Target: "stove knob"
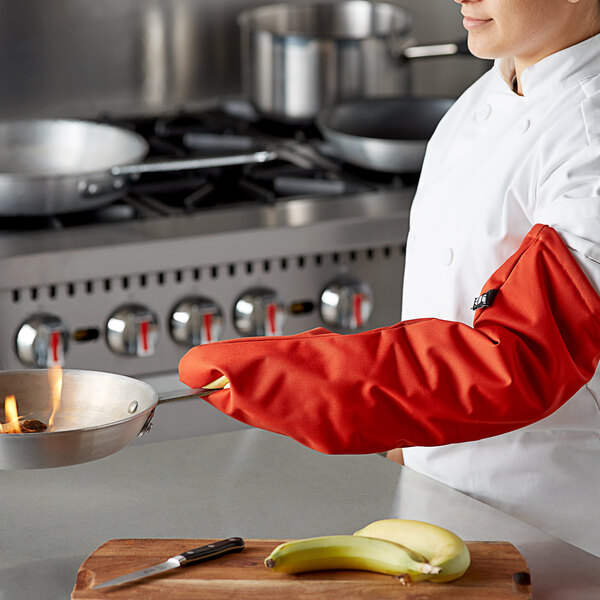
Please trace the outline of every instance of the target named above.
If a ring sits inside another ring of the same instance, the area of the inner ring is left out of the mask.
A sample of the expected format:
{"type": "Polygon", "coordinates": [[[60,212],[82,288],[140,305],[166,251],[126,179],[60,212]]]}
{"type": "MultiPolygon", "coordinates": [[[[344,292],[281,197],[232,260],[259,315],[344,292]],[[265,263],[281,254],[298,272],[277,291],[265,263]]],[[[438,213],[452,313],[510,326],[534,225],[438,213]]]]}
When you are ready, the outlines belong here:
{"type": "Polygon", "coordinates": [[[264,288],[254,288],[247,291],[238,298],[234,306],[234,323],[238,332],[245,336],[272,336],[281,335],[285,317],[285,306],[274,290],[264,288]]]}
{"type": "Polygon", "coordinates": [[[223,314],[218,304],[211,300],[203,297],[194,296],[183,299],[172,311],[170,321],[171,335],[176,342],[189,346],[193,346],[219,340],[224,326],[223,314]]]}
{"type": "Polygon", "coordinates": [[[69,333],[65,324],[60,318],[49,314],[41,313],[32,316],[19,327],[15,342],[17,356],[24,365],[44,368],[54,366],[63,366],[64,358],[68,348],[69,333]]]}
{"type": "Polygon", "coordinates": [[[371,315],[373,306],[373,297],[370,287],[365,283],[351,277],[341,277],[327,284],[321,295],[320,302],[320,310],[323,321],[329,325],[342,329],[353,331],[365,327],[371,315]]]}
{"type": "Polygon", "coordinates": [[[109,317],[106,327],[106,337],[108,345],[113,352],[123,355],[142,357],[154,354],[158,337],[158,320],[155,314],[145,306],[136,304],[129,304],[121,307],[109,317]]]}

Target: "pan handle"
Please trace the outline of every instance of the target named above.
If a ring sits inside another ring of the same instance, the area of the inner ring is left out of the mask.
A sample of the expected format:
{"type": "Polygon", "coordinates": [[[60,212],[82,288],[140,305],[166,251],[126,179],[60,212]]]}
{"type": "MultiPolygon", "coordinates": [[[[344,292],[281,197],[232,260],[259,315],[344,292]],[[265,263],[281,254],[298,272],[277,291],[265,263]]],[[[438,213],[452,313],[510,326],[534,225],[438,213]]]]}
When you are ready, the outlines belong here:
{"type": "Polygon", "coordinates": [[[467,40],[463,39],[446,43],[422,45],[416,45],[415,39],[405,38],[391,40],[391,52],[393,57],[401,59],[408,59],[438,57],[458,55],[472,55],[468,47],[467,40]]]}
{"type": "MultiPolygon", "coordinates": [[[[171,402],[208,396],[214,392],[224,389],[222,388],[208,389],[206,388],[192,389],[185,391],[180,391],[164,393],[159,394],[157,405],[171,402]]],[[[153,425],[153,420],[155,409],[153,409],[148,416],[138,435],[139,438],[152,429],[153,425]]],[[[137,403],[135,403],[135,407],[137,407],[137,403]]]]}
{"type": "MultiPolygon", "coordinates": [[[[159,394],[157,405],[182,400],[203,397],[207,396],[214,392],[224,389],[222,388],[208,389],[206,388],[192,389],[184,391],[180,391],[164,393],[159,394]]],[[[155,409],[153,409],[148,416],[137,437],[141,437],[152,429],[153,425],[153,420],[155,409]]],[[[135,403],[133,411],[130,408],[130,412],[133,412],[137,406],[137,403],[135,403]]]]}
{"type": "Polygon", "coordinates": [[[172,160],[158,160],[135,164],[115,166],[109,169],[108,173],[104,173],[96,177],[83,179],[78,182],[77,188],[80,195],[84,198],[92,198],[123,189],[126,185],[128,177],[134,179],[142,174],[147,173],[172,172],[186,170],[192,170],[239,165],[264,163],[278,158],[278,153],[274,150],[262,150],[256,152],[172,160]]]}
{"type": "Polygon", "coordinates": [[[277,153],[273,150],[262,150],[256,152],[221,156],[201,157],[173,160],[161,160],[129,165],[115,166],[110,169],[111,175],[115,177],[148,173],[168,172],[184,170],[190,170],[228,166],[261,163],[277,159],[277,153]]]}
{"type": "Polygon", "coordinates": [[[184,399],[188,399],[208,396],[212,393],[229,387],[230,385],[228,378],[224,375],[221,376],[201,388],[187,390],[183,392],[179,391],[159,394],[159,399],[157,404],[160,404],[184,399]]]}
{"type": "Polygon", "coordinates": [[[224,388],[209,389],[204,388],[185,390],[187,391],[178,391],[159,394],[158,404],[161,404],[183,400],[204,397],[209,395],[215,392],[220,391],[224,388]]]}

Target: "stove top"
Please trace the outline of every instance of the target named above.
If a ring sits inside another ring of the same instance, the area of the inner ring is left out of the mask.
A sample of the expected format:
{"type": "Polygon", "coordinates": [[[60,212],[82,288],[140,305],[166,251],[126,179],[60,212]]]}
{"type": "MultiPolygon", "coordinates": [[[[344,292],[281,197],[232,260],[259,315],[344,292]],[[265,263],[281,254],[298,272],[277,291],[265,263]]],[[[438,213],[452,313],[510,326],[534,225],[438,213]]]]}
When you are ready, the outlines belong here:
{"type": "Polygon", "coordinates": [[[261,119],[248,103],[241,101],[229,101],[195,113],[184,112],[163,117],[116,120],[104,115],[98,121],[136,131],[146,139],[150,148],[148,159],[184,159],[193,156],[207,157],[256,152],[267,148],[275,149],[277,157],[269,162],[166,173],[143,174],[129,184],[123,196],[105,207],[89,211],[48,216],[0,217],[0,229],[3,233],[69,229],[101,224],[165,218],[200,213],[233,205],[269,205],[294,199],[318,196],[339,197],[374,191],[404,188],[416,184],[417,174],[397,175],[366,170],[339,161],[314,126],[299,127],[261,119]]]}
{"type": "Polygon", "coordinates": [[[76,369],[90,369],[139,377],[174,376],[181,355],[191,346],[205,341],[251,335],[294,334],[324,325],[341,333],[399,322],[405,243],[414,188],[409,178],[356,169],[337,160],[315,129],[289,127],[262,121],[246,111],[248,107],[236,105],[160,118],[103,121],[140,132],[150,145],[149,160],[266,152],[275,159],[260,163],[138,176],[118,199],[94,211],[39,217],[0,219],[0,312],[0,365],[4,370],[57,364],[76,369]],[[332,289],[355,299],[341,302],[334,315],[322,311],[324,291],[332,289]],[[356,316],[357,298],[361,307],[359,321],[356,316]]]}

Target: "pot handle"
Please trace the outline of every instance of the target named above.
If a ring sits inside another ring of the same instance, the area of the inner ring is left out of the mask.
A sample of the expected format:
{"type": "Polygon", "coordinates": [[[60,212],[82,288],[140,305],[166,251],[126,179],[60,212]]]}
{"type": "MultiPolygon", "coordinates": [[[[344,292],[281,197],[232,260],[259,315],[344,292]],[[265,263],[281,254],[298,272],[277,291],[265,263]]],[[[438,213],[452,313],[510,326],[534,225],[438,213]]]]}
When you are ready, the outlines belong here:
{"type": "Polygon", "coordinates": [[[204,388],[197,389],[192,389],[184,391],[178,391],[159,394],[158,404],[161,404],[173,402],[180,400],[182,400],[205,397],[215,392],[220,391],[225,388],[208,389],[204,388]]]}
{"type": "Polygon", "coordinates": [[[261,163],[273,160],[277,157],[277,153],[272,150],[262,150],[257,152],[219,156],[199,157],[185,159],[169,160],[159,160],[146,162],[138,164],[115,166],[110,169],[110,174],[116,177],[126,175],[135,175],[147,173],[169,172],[174,171],[202,169],[238,165],[261,163]]]}
{"type": "MultiPolygon", "coordinates": [[[[207,389],[203,387],[198,389],[192,389],[184,391],[179,391],[159,394],[157,405],[181,400],[197,398],[208,396],[214,392],[219,391],[224,388],[207,389]]],[[[155,410],[153,409],[148,416],[137,437],[141,437],[152,429],[155,410]]]]}
{"type": "Polygon", "coordinates": [[[83,179],[78,182],[77,189],[82,197],[95,197],[108,192],[121,189],[125,186],[127,177],[134,177],[147,173],[173,172],[175,171],[192,170],[250,164],[256,164],[274,160],[279,156],[275,150],[262,150],[250,153],[203,157],[196,157],[173,160],[158,160],[145,162],[137,164],[119,165],[109,168],[108,175],[103,175],[95,179],[93,178],[83,179]]]}
{"type": "MultiPolygon", "coordinates": [[[[214,392],[222,390],[229,386],[228,380],[223,376],[208,384],[206,388],[193,389],[164,393],[159,394],[157,405],[181,400],[197,398],[208,396],[214,392]]],[[[152,429],[153,425],[153,420],[155,408],[152,409],[147,418],[138,435],[139,438],[152,429]]],[[[133,414],[137,408],[137,402],[133,402],[130,406],[129,412],[133,414]]]]}
{"type": "Polygon", "coordinates": [[[141,437],[151,430],[153,426],[153,419],[155,411],[154,408],[149,414],[145,422],[140,431],[137,435],[137,437],[141,437]]]}
{"type": "Polygon", "coordinates": [[[183,392],[179,391],[167,393],[159,394],[158,404],[166,403],[184,399],[188,399],[207,396],[214,392],[230,387],[229,380],[223,375],[201,388],[187,390],[183,392]]]}
{"type": "Polygon", "coordinates": [[[391,53],[394,58],[407,59],[438,57],[458,55],[472,55],[468,48],[467,40],[463,39],[452,42],[435,44],[421,45],[416,45],[415,39],[406,38],[396,39],[391,41],[391,53]]]}

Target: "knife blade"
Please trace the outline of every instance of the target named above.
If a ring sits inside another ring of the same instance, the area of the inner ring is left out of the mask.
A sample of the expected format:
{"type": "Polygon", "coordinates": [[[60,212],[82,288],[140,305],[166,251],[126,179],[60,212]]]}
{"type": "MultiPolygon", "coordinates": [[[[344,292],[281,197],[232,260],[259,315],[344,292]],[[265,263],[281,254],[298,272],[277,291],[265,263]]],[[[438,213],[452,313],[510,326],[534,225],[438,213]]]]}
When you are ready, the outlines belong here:
{"type": "Polygon", "coordinates": [[[186,551],[181,554],[171,557],[162,563],[109,580],[90,588],[95,590],[133,582],[137,580],[157,575],[181,567],[198,562],[212,559],[229,553],[242,551],[244,548],[244,539],[237,537],[232,537],[190,550],[186,551]]]}

